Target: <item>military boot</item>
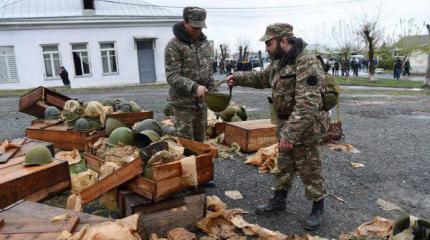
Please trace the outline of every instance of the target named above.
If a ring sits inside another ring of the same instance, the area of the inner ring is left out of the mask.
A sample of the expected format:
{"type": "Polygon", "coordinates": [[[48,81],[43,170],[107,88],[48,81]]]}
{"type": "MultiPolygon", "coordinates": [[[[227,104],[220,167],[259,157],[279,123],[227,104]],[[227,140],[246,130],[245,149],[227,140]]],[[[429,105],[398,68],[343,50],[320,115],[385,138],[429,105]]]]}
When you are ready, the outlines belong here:
{"type": "Polygon", "coordinates": [[[312,211],[306,222],[306,224],[304,228],[309,231],[313,231],[317,230],[322,223],[322,219],[324,204],[324,199],[321,199],[321,200],[313,202],[312,211]]]}
{"type": "Polygon", "coordinates": [[[268,203],[261,205],[257,206],[256,210],[254,211],[258,214],[263,214],[275,211],[284,211],[286,208],[286,203],[287,191],[282,190],[280,191],[275,191],[274,193],[274,197],[271,199],[270,199],[268,203]]]}

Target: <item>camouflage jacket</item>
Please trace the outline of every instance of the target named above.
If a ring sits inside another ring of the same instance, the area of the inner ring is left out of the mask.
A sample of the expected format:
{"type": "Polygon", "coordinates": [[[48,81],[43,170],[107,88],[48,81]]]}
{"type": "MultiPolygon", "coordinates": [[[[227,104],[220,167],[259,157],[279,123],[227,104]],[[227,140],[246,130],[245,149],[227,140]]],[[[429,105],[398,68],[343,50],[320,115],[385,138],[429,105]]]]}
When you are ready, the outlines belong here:
{"type": "Polygon", "coordinates": [[[196,96],[197,86],[202,85],[209,89],[215,85],[212,73],[212,53],[210,43],[206,40],[206,36],[202,33],[201,37],[196,41],[192,41],[190,36],[181,23],[178,23],[172,28],[175,36],[167,45],[165,51],[165,68],[167,81],[170,86],[169,95],[169,102],[174,106],[188,108],[198,108],[205,107],[206,105],[205,101],[196,96]]]}
{"type": "Polygon", "coordinates": [[[319,61],[314,56],[302,53],[296,58],[295,63],[281,67],[278,61],[274,61],[265,69],[261,72],[237,72],[233,74],[236,80],[236,85],[258,88],[268,88],[272,87],[272,92],[273,106],[278,114],[279,124],[281,124],[280,135],[293,145],[306,144],[312,144],[320,141],[323,131],[321,121],[321,111],[322,104],[321,95],[324,72],[319,61]]]}

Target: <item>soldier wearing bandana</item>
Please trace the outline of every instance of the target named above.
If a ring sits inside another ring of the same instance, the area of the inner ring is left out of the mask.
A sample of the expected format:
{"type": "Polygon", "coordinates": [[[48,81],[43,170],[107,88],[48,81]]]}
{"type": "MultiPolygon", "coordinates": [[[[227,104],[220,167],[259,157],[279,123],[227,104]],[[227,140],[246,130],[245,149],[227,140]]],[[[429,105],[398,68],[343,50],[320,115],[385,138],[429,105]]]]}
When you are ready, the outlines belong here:
{"type": "Polygon", "coordinates": [[[271,99],[275,113],[271,120],[277,125],[277,135],[279,139],[279,155],[277,161],[277,171],[275,175],[275,188],[274,197],[266,204],[258,206],[256,210],[258,214],[274,211],[285,210],[287,193],[291,189],[294,177],[298,175],[301,179],[305,188],[305,194],[308,199],[313,201],[312,211],[306,222],[305,229],[310,230],[316,230],[321,224],[324,205],[325,189],[325,183],[322,171],[319,146],[324,129],[321,123],[322,100],[321,96],[322,86],[324,79],[324,71],[320,63],[315,57],[304,52],[306,44],[301,38],[296,38],[293,33],[293,26],[286,23],[275,23],[267,27],[265,34],[260,40],[265,42],[267,51],[272,60],[270,65],[261,72],[237,72],[228,77],[228,85],[233,86],[244,86],[258,88],[272,88],[272,94],[271,99]]]}

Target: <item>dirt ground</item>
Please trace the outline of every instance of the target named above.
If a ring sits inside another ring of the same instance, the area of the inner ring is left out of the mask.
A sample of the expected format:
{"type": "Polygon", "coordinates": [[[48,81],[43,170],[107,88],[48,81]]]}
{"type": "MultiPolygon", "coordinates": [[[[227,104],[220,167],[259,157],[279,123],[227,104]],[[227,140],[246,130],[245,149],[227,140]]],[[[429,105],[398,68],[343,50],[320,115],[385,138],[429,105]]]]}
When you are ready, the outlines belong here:
{"type": "MultiPolygon", "coordinates": [[[[342,203],[331,197],[327,198],[323,225],[320,230],[311,234],[334,238],[345,232],[350,232],[363,222],[371,220],[375,216],[394,218],[400,215],[399,211],[383,211],[376,203],[378,198],[397,204],[407,213],[429,219],[430,217],[430,96],[401,96],[364,94],[344,94],[341,100],[341,118],[343,123],[345,136],[344,142],[354,145],[361,152],[357,154],[332,151],[323,148],[323,161],[328,193],[343,198],[346,202],[342,203]],[[351,161],[364,164],[363,168],[355,169],[351,168],[351,161]]],[[[264,216],[259,216],[253,213],[254,207],[265,202],[271,195],[272,176],[268,174],[259,174],[257,168],[243,164],[244,157],[231,160],[215,160],[215,187],[207,188],[208,194],[216,194],[231,207],[239,207],[251,212],[246,217],[247,221],[288,234],[306,234],[302,227],[311,207],[311,203],[304,198],[304,191],[300,179],[296,178],[294,186],[288,197],[287,211],[264,216]],[[245,198],[241,200],[232,200],[223,195],[226,190],[239,190],[245,198]]],[[[69,96],[83,101],[90,100],[99,100],[109,97],[122,97],[129,100],[134,100],[145,108],[155,111],[155,118],[159,120],[163,118],[162,111],[167,95],[168,87],[151,87],[149,88],[131,88],[69,94],[69,96]]],[[[17,112],[18,104],[18,97],[0,98],[0,139],[9,139],[24,135],[24,130],[34,118],[25,114],[17,112]]],[[[256,90],[248,88],[234,88],[233,99],[238,105],[246,105],[250,119],[269,118],[266,99],[270,90],[256,90]]]]}

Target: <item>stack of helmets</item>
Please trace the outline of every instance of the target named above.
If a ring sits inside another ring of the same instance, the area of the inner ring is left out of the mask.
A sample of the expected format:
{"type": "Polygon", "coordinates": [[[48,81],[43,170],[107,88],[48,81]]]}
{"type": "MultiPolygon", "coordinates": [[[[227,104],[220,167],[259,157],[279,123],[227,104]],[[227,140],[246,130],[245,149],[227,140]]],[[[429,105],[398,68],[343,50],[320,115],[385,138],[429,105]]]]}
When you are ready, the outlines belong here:
{"type": "Polygon", "coordinates": [[[53,106],[49,106],[45,109],[44,114],[44,118],[47,120],[56,120],[60,118],[60,111],[57,107],[53,106]]]}
{"type": "Polygon", "coordinates": [[[127,124],[124,123],[117,119],[112,117],[108,117],[105,123],[105,131],[107,135],[109,135],[116,129],[120,127],[127,127],[127,124]]]}
{"type": "Polygon", "coordinates": [[[151,144],[151,143],[159,141],[161,137],[163,134],[162,128],[161,127],[157,121],[153,119],[145,119],[145,120],[135,123],[133,127],[133,130],[136,136],[136,141],[139,146],[144,147],[145,147],[151,144]]]}
{"type": "Polygon", "coordinates": [[[92,130],[92,127],[90,122],[85,118],[82,117],[77,120],[76,120],[74,129],[77,131],[84,132],[92,130]]]}
{"type": "Polygon", "coordinates": [[[224,111],[220,112],[220,115],[223,120],[227,122],[233,122],[242,121],[246,121],[247,119],[247,115],[246,110],[242,107],[231,105],[229,105],[224,111]]]}
{"type": "Polygon", "coordinates": [[[104,99],[102,103],[106,106],[112,106],[115,112],[121,112],[125,113],[134,112],[140,112],[143,110],[142,109],[136,102],[132,101],[128,101],[121,98],[118,98],[114,100],[112,99],[104,99]]]}
{"type": "Polygon", "coordinates": [[[82,109],[80,102],[79,102],[76,100],[67,100],[64,105],[62,114],[64,117],[66,125],[71,127],[75,126],[76,121],[81,117],[82,109]]]}

